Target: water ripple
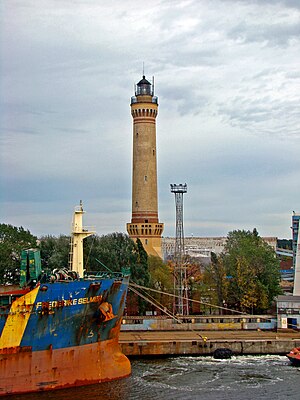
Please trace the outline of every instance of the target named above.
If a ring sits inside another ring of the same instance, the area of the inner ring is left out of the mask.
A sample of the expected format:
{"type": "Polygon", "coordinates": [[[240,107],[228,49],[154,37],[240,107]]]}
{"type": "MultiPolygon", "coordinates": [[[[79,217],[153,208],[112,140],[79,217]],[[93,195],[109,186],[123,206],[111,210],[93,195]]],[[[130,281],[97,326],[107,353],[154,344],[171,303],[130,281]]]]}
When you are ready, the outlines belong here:
{"type": "Polygon", "coordinates": [[[299,400],[300,386],[300,369],[292,367],[286,357],[278,356],[246,356],[234,357],[229,360],[216,360],[211,357],[183,357],[156,359],[142,359],[132,361],[132,376],[123,380],[79,388],[18,396],[14,396],[12,400],[80,400],[84,399],[101,400],[150,400],[154,399],[177,400],[243,400],[264,399],[280,400],[284,399],[299,400]]]}

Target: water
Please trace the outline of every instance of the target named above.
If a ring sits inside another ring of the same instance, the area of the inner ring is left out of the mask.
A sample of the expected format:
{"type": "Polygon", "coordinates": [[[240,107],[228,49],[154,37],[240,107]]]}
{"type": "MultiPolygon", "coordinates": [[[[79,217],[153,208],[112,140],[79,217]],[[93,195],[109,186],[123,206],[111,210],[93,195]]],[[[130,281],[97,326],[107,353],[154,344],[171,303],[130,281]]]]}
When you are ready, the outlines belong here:
{"type": "Polygon", "coordinates": [[[78,388],[18,396],[13,397],[14,400],[107,400],[147,400],[158,399],[175,400],[179,399],[190,400],[242,400],[265,399],[280,400],[284,399],[295,400],[300,400],[300,368],[293,367],[285,356],[238,356],[228,360],[216,360],[211,357],[182,357],[158,359],[141,359],[132,361],[132,376],[123,380],[78,388]]]}

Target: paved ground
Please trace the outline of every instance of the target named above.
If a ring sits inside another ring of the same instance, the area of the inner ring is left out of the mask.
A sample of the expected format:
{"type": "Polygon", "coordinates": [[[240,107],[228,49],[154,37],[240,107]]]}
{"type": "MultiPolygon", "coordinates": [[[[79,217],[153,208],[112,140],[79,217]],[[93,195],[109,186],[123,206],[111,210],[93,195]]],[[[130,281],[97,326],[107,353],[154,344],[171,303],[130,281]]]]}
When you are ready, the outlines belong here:
{"type": "Polygon", "coordinates": [[[119,343],[138,342],[142,341],[153,342],[184,341],[197,340],[202,337],[206,337],[209,340],[262,340],[260,339],[269,340],[288,340],[295,339],[300,340],[300,332],[292,331],[285,332],[281,331],[280,332],[266,331],[245,331],[239,330],[241,331],[129,331],[121,331],[119,339],[119,343]]]}

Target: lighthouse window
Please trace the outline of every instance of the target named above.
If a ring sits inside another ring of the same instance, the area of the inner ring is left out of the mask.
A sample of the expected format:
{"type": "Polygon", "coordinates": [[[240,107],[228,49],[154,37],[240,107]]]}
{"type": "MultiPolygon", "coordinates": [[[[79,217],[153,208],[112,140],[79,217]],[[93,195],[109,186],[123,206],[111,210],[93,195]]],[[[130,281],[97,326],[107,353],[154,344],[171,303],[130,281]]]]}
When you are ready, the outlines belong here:
{"type": "Polygon", "coordinates": [[[153,157],[155,154],[155,150],[153,150],[153,157]]]}
{"type": "Polygon", "coordinates": [[[148,239],[145,239],[145,243],[147,246],[148,243],[148,239]]]}
{"type": "Polygon", "coordinates": [[[145,174],[144,179],[145,183],[147,180],[147,176],[145,174]]]}

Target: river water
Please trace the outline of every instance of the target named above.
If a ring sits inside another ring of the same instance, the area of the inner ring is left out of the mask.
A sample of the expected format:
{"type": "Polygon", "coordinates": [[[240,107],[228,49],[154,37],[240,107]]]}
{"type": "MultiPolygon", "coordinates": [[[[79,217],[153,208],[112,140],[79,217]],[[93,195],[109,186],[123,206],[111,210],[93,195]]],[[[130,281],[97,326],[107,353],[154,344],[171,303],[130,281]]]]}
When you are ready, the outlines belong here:
{"type": "Polygon", "coordinates": [[[109,399],[116,400],[148,400],[157,399],[174,400],[179,399],[190,400],[242,400],[265,399],[280,400],[284,399],[295,400],[300,400],[300,368],[293,367],[285,356],[239,356],[233,357],[229,360],[216,360],[211,357],[180,357],[156,359],[146,359],[132,360],[132,373],[131,377],[113,382],[71,389],[9,397],[12,400],[105,400],[109,399]]]}

